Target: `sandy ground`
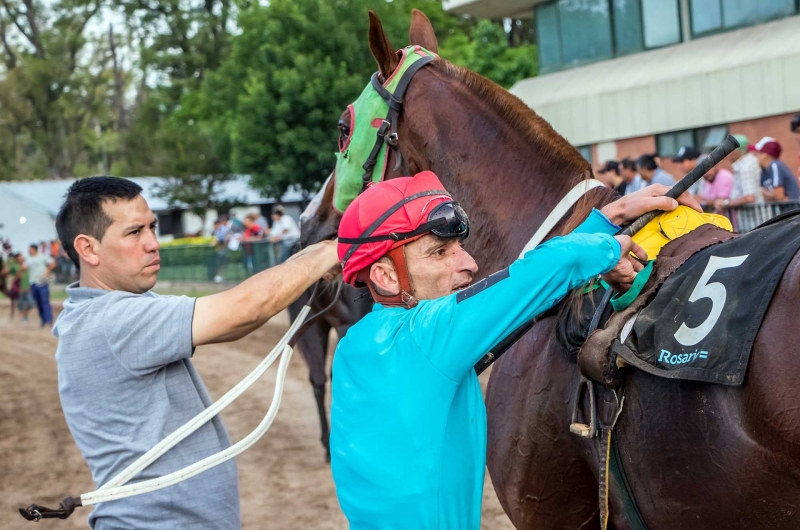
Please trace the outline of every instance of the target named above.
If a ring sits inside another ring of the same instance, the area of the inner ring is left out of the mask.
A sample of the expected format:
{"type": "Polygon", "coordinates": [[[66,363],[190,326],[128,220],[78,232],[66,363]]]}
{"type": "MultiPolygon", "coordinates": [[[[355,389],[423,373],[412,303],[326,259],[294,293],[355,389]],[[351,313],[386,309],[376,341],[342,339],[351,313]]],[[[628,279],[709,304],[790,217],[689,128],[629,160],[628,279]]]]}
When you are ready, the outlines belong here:
{"type": "MultiPolygon", "coordinates": [[[[61,497],[93,490],[90,473],[72,439],[63,417],[58,397],[55,352],[57,341],[48,330],[39,329],[37,322],[10,322],[8,300],[0,298],[0,479],[0,530],[31,528],[15,511],[33,502],[55,507],[61,497]]],[[[305,366],[300,354],[292,358],[280,412],[269,432],[253,447],[238,458],[243,529],[306,529],[333,530],[346,529],[348,525],[338,506],[329,467],[320,444],[317,413],[305,366]]],[[[201,347],[196,352],[194,362],[214,397],[218,398],[250,371],[280,338],[288,326],[288,316],[282,314],[249,337],[232,344],[201,347]]],[[[267,375],[222,414],[233,440],[240,440],[259,423],[269,406],[274,385],[276,364],[267,375]]],[[[487,476],[484,498],[482,529],[497,530],[513,528],[500,507],[487,476]]],[[[88,508],[76,512],[68,521],[50,520],[39,522],[36,528],[71,529],[86,528],[88,508]]],[[[55,302],[57,312],[61,302],[55,302]]]]}

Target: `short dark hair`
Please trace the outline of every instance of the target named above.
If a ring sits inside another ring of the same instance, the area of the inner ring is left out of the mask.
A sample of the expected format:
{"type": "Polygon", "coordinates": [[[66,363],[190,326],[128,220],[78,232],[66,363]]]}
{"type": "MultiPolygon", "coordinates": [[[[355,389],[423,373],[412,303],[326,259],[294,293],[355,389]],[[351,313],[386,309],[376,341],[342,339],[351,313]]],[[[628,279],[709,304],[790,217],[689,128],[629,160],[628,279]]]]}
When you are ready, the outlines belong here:
{"type": "Polygon", "coordinates": [[[636,163],[632,158],[626,157],[621,160],[619,164],[620,165],[620,169],[627,169],[632,171],[636,171],[637,170],[636,163]]]}
{"type": "Polygon", "coordinates": [[[794,116],[791,121],[790,126],[790,130],[793,132],[800,132],[800,113],[794,116]]]}
{"type": "Polygon", "coordinates": [[[645,169],[649,171],[654,171],[658,167],[652,155],[641,155],[637,160],[636,164],[640,168],[645,169]]]}
{"type": "Polygon", "coordinates": [[[35,243],[31,243],[30,245],[29,243],[29,249],[34,249],[38,251],[39,245],[35,243]]]}
{"type": "Polygon", "coordinates": [[[101,241],[107,229],[113,222],[103,210],[104,201],[131,200],[141,194],[142,190],[141,186],[125,178],[103,176],[80,179],[73,183],[68,190],[63,203],[56,218],[56,227],[58,235],[68,256],[79,267],[79,257],[74,248],[74,240],[79,235],[84,233],[101,241]]]}

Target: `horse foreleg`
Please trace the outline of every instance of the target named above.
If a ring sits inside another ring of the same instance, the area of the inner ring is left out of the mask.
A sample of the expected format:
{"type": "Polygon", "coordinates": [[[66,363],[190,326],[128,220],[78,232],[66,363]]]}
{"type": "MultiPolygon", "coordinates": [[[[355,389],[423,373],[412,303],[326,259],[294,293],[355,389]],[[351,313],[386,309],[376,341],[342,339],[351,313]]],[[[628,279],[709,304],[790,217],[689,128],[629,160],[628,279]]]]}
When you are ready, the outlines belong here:
{"type": "MultiPolygon", "coordinates": [[[[326,368],[327,351],[329,342],[328,337],[331,326],[323,319],[311,326],[299,339],[297,345],[309,369],[309,379],[313,388],[315,399],[318,409],[321,433],[321,442],[326,452],[326,460],[330,462],[329,441],[329,425],[325,403],[325,389],[327,381],[326,368]]],[[[309,296],[308,292],[289,307],[291,317],[295,319],[303,304],[307,302],[309,296]]]]}
{"type": "Polygon", "coordinates": [[[319,414],[321,429],[321,441],[326,450],[326,463],[331,461],[329,438],[330,438],[329,424],[327,416],[327,410],[325,404],[325,398],[326,394],[324,385],[320,387],[314,387],[314,392],[319,414]]]}

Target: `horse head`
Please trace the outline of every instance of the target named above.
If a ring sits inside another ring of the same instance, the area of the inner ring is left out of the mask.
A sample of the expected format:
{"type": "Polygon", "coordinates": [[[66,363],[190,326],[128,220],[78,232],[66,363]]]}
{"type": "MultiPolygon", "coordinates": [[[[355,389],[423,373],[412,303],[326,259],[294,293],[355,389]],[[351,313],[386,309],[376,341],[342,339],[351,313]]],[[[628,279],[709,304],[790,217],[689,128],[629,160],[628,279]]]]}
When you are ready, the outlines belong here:
{"type": "MultiPolygon", "coordinates": [[[[489,80],[437,56],[438,45],[431,22],[421,11],[413,10],[409,34],[411,46],[398,50],[392,46],[382,27],[381,21],[373,12],[369,13],[369,46],[379,69],[357,101],[344,110],[339,121],[340,138],[338,160],[331,179],[321,190],[315,211],[310,213],[303,225],[303,245],[335,237],[342,211],[348,202],[337,195],[347,188],[354,198],[361,188],[361,179],[378,181],[430,170],[437,174],[448,190],[468,211],[475,230],[466,243],[481,268],[481,277],[510,263],[552,208],[577,181],[591,175],[591,165],[543,119],[516,97],[489,80]],[[394,119],[373,116],[363,110],[377,95],[401,104],[394,119]],[[409,61],[419,60],[419,56],[428,57],[423,66],[414,70],[404,93],[396,97],[409,61]],[[373,162],[374,169],[361,170],[366,158],[377,148],[382,149],[373,162]]],[[[600,191],[593,191],[591,206],[608,198],[600,191]]],[[[590,209],[582,208],[584,217],[590,209]]]]}

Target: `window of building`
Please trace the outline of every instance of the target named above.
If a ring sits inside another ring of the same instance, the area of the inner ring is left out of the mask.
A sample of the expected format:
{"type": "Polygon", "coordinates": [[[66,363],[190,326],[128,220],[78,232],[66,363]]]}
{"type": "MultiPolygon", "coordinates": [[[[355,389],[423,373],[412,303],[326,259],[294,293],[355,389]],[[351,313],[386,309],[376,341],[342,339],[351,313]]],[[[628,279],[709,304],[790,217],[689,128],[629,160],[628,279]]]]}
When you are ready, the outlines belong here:
{"type": "Polygon", "coordinates": [[[566,66],[575,65],[605,59],[612,57],[611,27],[608,0],[584,0],[580,2],[573,0],[558,0],[557,5],[561,40],[562,60],[566,66]]]}
{"type": "Polygon", "coordinates": [[[690,0],[690,9],[692,33],[696,35],[753,24],[787,16],[797,13],[798,9],[796,0],[690,0]]]}
{"type": "Polygon", "coordinates": [[[665,158],[670,157],[674,157],[682,146],[693,146],[703,152],[709,152],[722,143],[728,133],[728,129],[727,125],[720,125],[689,130],[679,131],[662,134],[656,136],[656,144],[659,155],[665,158]]]}
{"type": "Polygon", "coordinates": [[[636,52],[677,43],[681,41],[680,16],[677,0],[555,0],[535,7],[535,19],[541,71],[547,72],[636,52]]]}
{"type": "Polygon", "coordinates": [[[677,43],[681,41],[680,18],[678,0],[642,0],[642,18],[644,26],[644,43],[647,48],[655,48],[677,43]]]}
{"type": "Polygon", "coordinates": [[[536,30],[538,42],[539,56],[540,67],[542,71],[551,71],[559,68],[561,64],[561,51],[560,34],[558,26],[557,8],[555,3],[549,3],[538,8],[536,12],[536,30]]]}
{"type": "Polygon", "coordinates": [[[157,213],[158,225],[158,233],[161,237],[166,236],[183,237],[183,231],[182,212],[179,210],[171,210],[157,213]]]}
{"type": "Polygon", "coordinates": [[[622,55],[643,50],[642,22],[640,4],[639,0],[612,0],[612,14],[614,30],[614,38],[616,49],[616,55],[622,55]]]}
{"type": "Polygon", "coordinates": [[[593,163],[592,150],[591,145],[586,145],[582,146],[576,146],[576,148],[585,159],[591,164],[593,163]]]}

